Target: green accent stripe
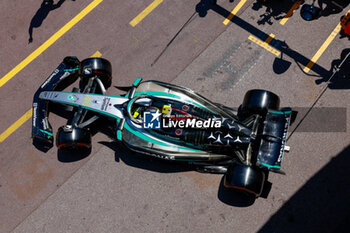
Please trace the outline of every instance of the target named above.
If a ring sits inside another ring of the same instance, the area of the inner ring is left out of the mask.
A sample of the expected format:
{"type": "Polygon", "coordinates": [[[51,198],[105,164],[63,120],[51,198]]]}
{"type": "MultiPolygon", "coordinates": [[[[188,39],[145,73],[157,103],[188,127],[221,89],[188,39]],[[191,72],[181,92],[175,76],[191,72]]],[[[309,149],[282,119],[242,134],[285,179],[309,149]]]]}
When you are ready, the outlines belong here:
{"type": "Polygon", "coordinates": [[[281,114],[282,115],[286,114],[290,114],[293,112],[291,111],[287,111],[283,112],[279,111],[274,111],[276,112],[272,112],[270,113],[277,114],[281,114]]]}
{"type": "Polygon", "coordinates": [[[71,69],[64,69],[64,71],[72,71],[79,70],[79,68],[75,68],[71,69]]]}
{"type": "Polygon", "coordinates": [[[120,142],[122,139],[122,134],[121,130],[117,130],[117,138],[120,142]]]}
{"type": "Polygon", "coordinates": [[[162,92],[151,91],[148,91],[144,92],[137,92],[133,95],[135,96],[142,95],[152,95],[163,96],[167,96],[176,98],[180,99],[180,97],[174,94],[162,92]]]}
{"type": "Polygon", "coordinates": [[[138,78],[134,81],[133,86],[136,87],[137,87],[142,80],[142,78],[138,78]]]}
{"type": "Polygon", "coordinates": [[[53,136],[53,134],[47,131],[40,129],[40,131],[44,133],[50,135],[48,136],[53,136]]]}
{"type": "Polygon", "coordinates": [[[267,167],[273,168],[277,168],[280,169],[281,167],[282,166],[275,165],[271,165],[261,162],[261,164],[267,167]]]}

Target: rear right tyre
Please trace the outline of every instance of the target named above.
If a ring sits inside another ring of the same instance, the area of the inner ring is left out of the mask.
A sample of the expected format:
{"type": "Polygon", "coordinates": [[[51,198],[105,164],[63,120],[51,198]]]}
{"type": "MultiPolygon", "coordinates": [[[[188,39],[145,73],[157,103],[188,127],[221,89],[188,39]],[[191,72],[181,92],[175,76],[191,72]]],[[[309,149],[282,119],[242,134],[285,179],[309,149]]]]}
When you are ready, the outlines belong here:
{"type": "Polygon", "coordinates": [[[228,168],[228,170],[224,178],[224,186],[227,188],[234,189],[241,192],[257,197],[261,195],[263,189],[263,185],[265,181],[265,174],[262,170],[246,165],[242,164],[240,165],[236,165],[228,168]]]}

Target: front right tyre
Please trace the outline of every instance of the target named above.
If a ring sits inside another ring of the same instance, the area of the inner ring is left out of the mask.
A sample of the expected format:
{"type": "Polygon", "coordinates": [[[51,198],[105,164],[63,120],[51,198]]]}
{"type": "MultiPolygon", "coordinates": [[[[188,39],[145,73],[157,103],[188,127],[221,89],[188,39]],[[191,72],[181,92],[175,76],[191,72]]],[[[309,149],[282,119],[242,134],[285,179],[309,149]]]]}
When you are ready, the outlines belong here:
{"type": "Polygon", "coordinates": [[[107,59],[101,58],[88,58],[81,61],[80,68],[81,79],[86,82],[90,78],[94,76],[96,76],[101,80],[107,90],[111,85],[112,77],[112,68],[111,64],[107,59]]]}

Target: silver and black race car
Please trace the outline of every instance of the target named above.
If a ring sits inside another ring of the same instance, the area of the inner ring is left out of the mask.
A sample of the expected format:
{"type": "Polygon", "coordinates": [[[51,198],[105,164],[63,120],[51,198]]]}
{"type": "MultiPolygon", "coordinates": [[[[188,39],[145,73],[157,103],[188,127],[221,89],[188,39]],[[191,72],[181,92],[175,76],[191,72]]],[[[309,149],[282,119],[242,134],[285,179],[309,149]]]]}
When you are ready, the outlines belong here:
{"type": "Polygon", "coordinates": [[[129,87],[120,87],[126,94],[119,96],[106,95],[106,89],[110,87],[112,70],[110,62],[102,58],[89,58],[80,62],[76,57],[66,57],[63,61],[40,87],[34,96],[32,130],[33,144],[42,146],[48,149],[53,146],[53,131],[48,119],[49,111],[56,106],[65,106],[65,110],[74,112],[68,124],[59,128],[56,135],[56,144],[59,150],[71,151],[91,149],[91,134],[90,129],[93,122],[100,118],[107,117],[115,124],[114,129],[116,139],[122,142],[125,146],[134,151],[167,160],[184,161],[196,165],[199,171],[213,173],[225,174],[224,183],[225,187],[239,190],[256,196],[260,196],[269,171],[280,172],[284,151],[288,149],[285,143],[292,112],[291,108],[279,108],[279,97],[274,93],[263,90],[251,90],[247,92],[240,107],[235,109],[210,101],[189,89],[167,83],[156,81],[143,81],[139,78],[129,87]],[[72,92],[62,91],[75,82],[80,77],[80,88],[73,88],[72,92]]]}

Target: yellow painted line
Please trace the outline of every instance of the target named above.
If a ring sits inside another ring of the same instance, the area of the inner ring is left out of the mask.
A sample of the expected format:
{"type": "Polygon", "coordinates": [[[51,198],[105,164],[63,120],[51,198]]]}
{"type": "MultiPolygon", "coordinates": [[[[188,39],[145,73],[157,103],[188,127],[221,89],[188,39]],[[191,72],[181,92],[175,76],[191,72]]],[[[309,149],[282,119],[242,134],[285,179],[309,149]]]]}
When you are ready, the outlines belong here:
{"type": "Polygon", "coordinates": [[[103,55],[98,51],[97,51],[90,57],[100,57],[103,55]]]}
{"type": "Polygon", "coordinates": [[[342,25],[350,18],[350,8],[346,15],[342,20],[342,21],[338,23],[338,24],[320,48],[312,58],[304,69],[304,72],[308,73],[327,48],[337,35],[340,31],[342,29],[342,25]]]}
{"type": "MultiPolygon", "coordinates": [[[[19,119],[14,123],[0,135],[0,143],[2,142],[15,131],[29,119],[31,118],[33,113],[31,108],[19,119]]],[[[103,55],[98,51],[97,51],[90,57],[100,57],[103,55]]]]}
{"type": "Polygon", "coordinates": [[[29,119],[31,118],[32,114],[32,108],[31,108],[19,119],[14,123],[6,130],[0,135],[0,143],[2,142],[10,135],[16,130],[24,123],[29,119]]]}
{"type": "Polygon", "coordinates": [[[155,0],[146,8],[137,16],[129,23],[132,27],[134,27],[140,22],[150,13],[161,3],[164,1],[162,0],[155,0]]]}
{"type": "Polygon", "coordinates": [[[270,34],[270,35],[264,42],[255,37],[251,35],[247,38],[262,47],[273,54],[277,56],[280,56],[280,51],[277,50],[270,46],[269,44],[273,39],[275,36],[274,34],[270,34]]]}
{"type": "Polygon", "coordinates": [[[36,58],[48,48],[56,41],[61,37],[90,12],[104,0],[94,0],[77,15],[58,31],[33,52],[14,68],[3,77],[0,80],[0,87],[1,87],[18,73],[36,58]]]}
{"type": "Polygon", "coordinates": [[[288,20],[293,14],[298,7],[299,7],[302,2],[303,1],[298,0],[300,1],[295,2],[291,8],[280,22],[281,25],[285,25],[285,24],[288,20]]]}
{"type": "Polygon", "coordinates": [[[267,39],[265,41],[268,45],[275,37],[275,35],[271,33],[267,39]]]}
{"type": "Polygon", "coordinates": [[[229,15],[223,22],[224,25],[227,25],[237,13],[246,2],[248,0],[241,0],[237,5],[232,11],[229,15]]]}

